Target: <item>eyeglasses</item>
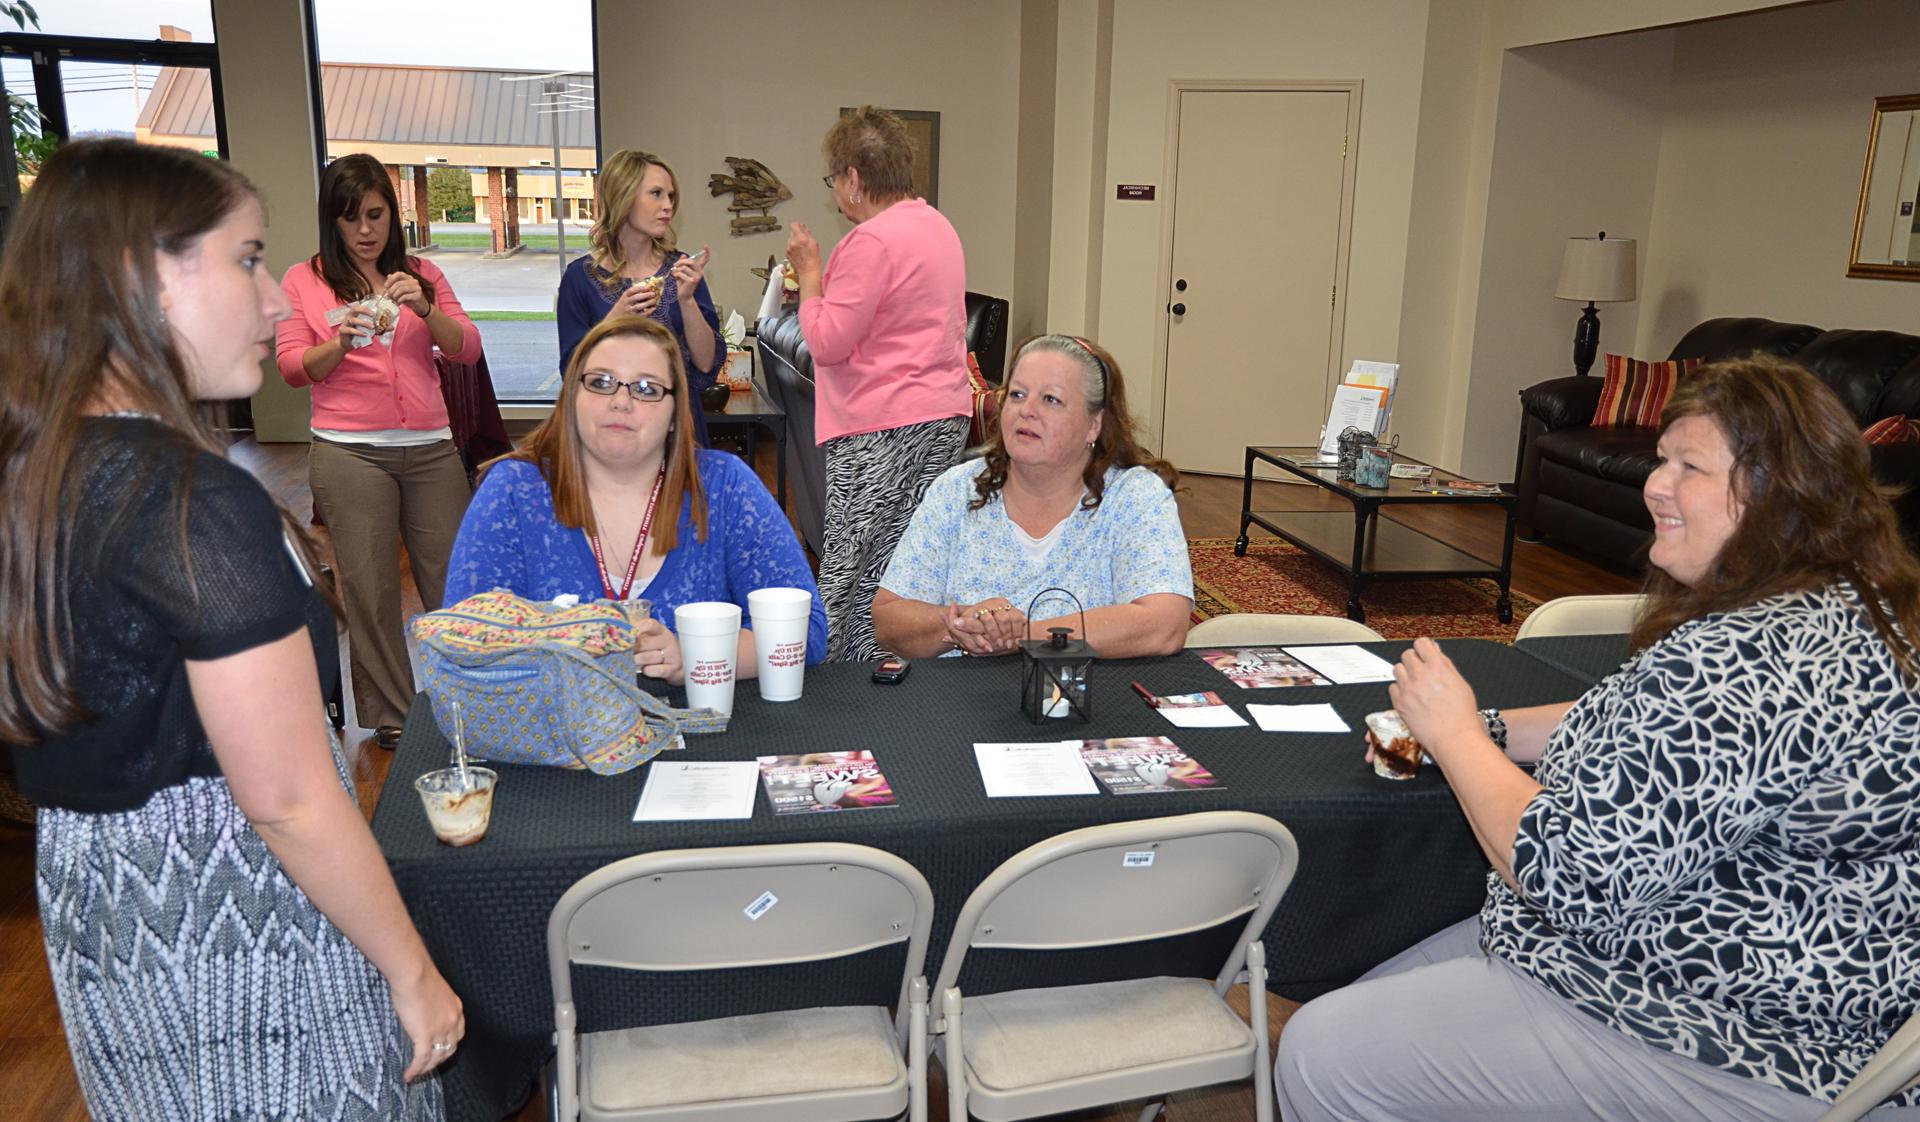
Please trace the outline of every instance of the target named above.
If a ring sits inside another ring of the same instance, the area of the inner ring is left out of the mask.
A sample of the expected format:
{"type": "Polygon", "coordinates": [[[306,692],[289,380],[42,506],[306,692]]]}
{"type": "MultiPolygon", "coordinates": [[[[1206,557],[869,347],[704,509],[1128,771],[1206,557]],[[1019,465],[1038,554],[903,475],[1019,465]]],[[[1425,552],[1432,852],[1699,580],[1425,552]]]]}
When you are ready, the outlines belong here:
{"type": "Polygon", "coordinates": [[[580,385],[589,392],[604,396],[616,395],[622,387],[626,388],[631,399],[643,403],[658,403],[674,393],[674,389],[659,384],[647,378],[642,378],[631,381],[621,381],[609,373],[599,372],[588,372],[580,376],[580,385]]]}
{"type": "Polygon", "coordinates": [[[834,187],[838,176],[841,172],[833,172],[822,177],[824,185],[831,189],[834,187]]]}

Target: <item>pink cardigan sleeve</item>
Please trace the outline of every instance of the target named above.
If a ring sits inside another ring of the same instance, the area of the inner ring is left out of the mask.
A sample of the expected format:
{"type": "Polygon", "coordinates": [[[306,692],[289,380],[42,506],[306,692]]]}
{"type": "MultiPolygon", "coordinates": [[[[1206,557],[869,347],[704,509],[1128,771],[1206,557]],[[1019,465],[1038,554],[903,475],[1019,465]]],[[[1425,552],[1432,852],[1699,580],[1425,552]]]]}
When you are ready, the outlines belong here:
{"type": "Polygon", "coordinates": [[[312,308],[332,298],[332,292],[313,273],[307,261],[291,266],[280,285],[291,304],[291,315],[276,326],[276,364],[284,381],[296,388],[304,388],[314,383],[304,369],[303,356],[307,350],[325,341],[325,337],[318,335],[309,318],[312,308]]]}
{"type": "Polygon", "coordinates": [[[829,260],[830,281],[821,296],[801,302],[798,313],[802,333],[814,363],[833,367],[848,362],[855,348],[866,339],[882,299],[891,290],[892,270],[886,246],[872,233],[857,228],[839,242],[829,260]]]}
{"type": "Polygon", "coordinates": [[[419,273],[430,281],[434,288],[434,305],[461,326],[461,343],[457,352],[445,355],[450,361],[468,363],[477,361],[481,350],[481,340],[479,330],[464,311],[444,273],[430,262],[416,258],[411,262],[419,273]]]}

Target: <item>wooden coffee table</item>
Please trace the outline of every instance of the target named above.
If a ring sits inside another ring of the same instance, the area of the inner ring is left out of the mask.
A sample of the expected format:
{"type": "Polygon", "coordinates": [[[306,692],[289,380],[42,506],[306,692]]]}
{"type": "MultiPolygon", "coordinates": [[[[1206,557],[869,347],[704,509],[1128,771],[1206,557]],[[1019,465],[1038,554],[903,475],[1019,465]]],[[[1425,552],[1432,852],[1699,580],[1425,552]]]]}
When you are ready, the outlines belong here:
{"type": "MultiPolygon", "coordinates": [[[[1357,622],[1366,620],[1360,597],[1370,583],[1385,580],[1422,580],[1458,577],[1484,577],[1496,580],[1500,593],[1495,609],[1502,624],[1512,622],[1511,579],[1517,496],[1506,492],[1468,496],[1434,495],[1413,490],[1426,480],[1390,479],[1386,488],[1366,488],[1350,480],[1339,480],[1335,468],[1304,467],[1295,461],[1316,459],[1316,447],[1247,446],[1239,533],[1233,549],[1243,557],[1249,544],[1248,527],[1257,525],[1349,575],[1351,585],[1345,613],[1357,622]],[[1496,566],[1401,523],[1377,517],[1383,505],[1500,505],[1506,512],[1500,563],[1496,566]],[[1252,510],[1255,462],[1264,462],[1347,500],[1352,510],[1252,510]]],[[[1395,453],[1394,464],[1423,464],[1395,453]]],[[[1434,478],[1446,476],[1436,467],[1434,478]]]]}

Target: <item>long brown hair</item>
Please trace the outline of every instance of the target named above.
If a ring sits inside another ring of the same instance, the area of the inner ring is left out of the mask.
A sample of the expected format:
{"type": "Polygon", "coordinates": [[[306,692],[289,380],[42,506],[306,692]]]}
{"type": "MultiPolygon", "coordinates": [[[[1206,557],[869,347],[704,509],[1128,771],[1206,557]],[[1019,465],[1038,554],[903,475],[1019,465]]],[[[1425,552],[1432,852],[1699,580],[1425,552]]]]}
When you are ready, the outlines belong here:
{"type": "MultiPolygon", "coordinates": [[[[678,196],[677,177],[663,159],[648,152],[621,148],[605,160],[595,177],[596,211],[589,235],[594,261],[612,275],[620,276],[628,265],[620,238],[620,232],[631,216],[635,198],[649,166],[658,166],[668,175],[670,195],[678,218],[678,196]]],[[[664,255],[670,255],[675,247],[675,236],[670,223],[667,237],[655,245],[664,255]]]]}
{"type": "MultiPolygon", "coordinates": [[[[1071,359],[1079,370],[1088,416],[1104,411],[1106,415],[1082,476],[1086,492],[1079,505],[1085,509],[1097,509],[1102,499],[1107,468],[1143,466],[1157,474],[1171,489],[1178,485],[1178,472],[1169,462],[1151,454],[1139,444],[1125,396],[1124,380],[1117,362],[1109,352],[1090,340],[1063,334],[1049,334],[1031,337],[1017,346],[1007,382],[998,390],[1002,411],[1012,372],[1029,351],[1055,353],[1071,359]]],[[[970,510],[982,509],[1005,485],[1010,462],[999,425],[995,424],[984,453],[986,470],[975,478],[976,497],[967,505],[970,510]]]]}
{"type": "Polygon", "coordinates": [[[1652,644],[1686,621],[1708,613],[1734,610],[1775,595],[1846,581],[1858,591],[1865,612],[1911,685],[1920,677],[1912,640],[1920,634],[1920,567],[1900,535],[1889,491],[1871,476],[1869,450],[1852,415],[1831,389],[1803,368],[1777,358],[1757,356],[1705,366],[1680,381],[1662,415],[1663,430],[1685,417],[1703,417],[1715,423],[1733,453],[1732,486],[1743,507],[1738,522],[1705,574],[1690,587],[1654,568],[1647,582],[1648,600],[1631,636],[1635,649],[1652,644]]]}
{"type": "Polygon", "coordinates": [[[435,298],[434,285],[419,272],[418,260],[406,254],[398,199],[386,167],[374,156],[362,153],[340,157],[327,166],[321,176],[318,196],[319,250],[310,263],[341,301],[355,301],[374,294],[349,251],[337,225],[336,219],[357,220],[363,199],[369,191],[377,192],[386,206],[390,218],[387,242],[376,261],[376,270],[384,277],[402,271],[419,282],[424,298],[431,304],[435,298]]]}
{"type": "Polygon", "coordinates": [[[585,392],[579,382],[596,345],[609,338],[635,335],[657,344],[667,356],[674,381],[674,423],[666,441],[665,470],[658,510],[665,519],[656,522],[650,537],[651,552],[662,557],[677,545],[677,519],[683,496],[690,496],[692,523],[699,541],[707,540],[707,508],[696,461],[689,388],[681,354],[669,328],[646,316],[611,316],[593,326],[572,353],[553,412],[514,451],[482,465],[483,472],[502,460],[521,460],[537,466],[552,493],[555,517],[563,526],[597,532],[585,476],[584,451],[578,430],[578,394],[585,392]]]}
{"type": "MultiPolygon", "coordinates": [[[[225,456],[218,428],[225,403],[196,401],[188,365],[163,318],[157,257],[185,255],[257,190],[227,163],[175,148],[104,138],[69,142],[48,159],[9,230],[0,282],[0,465],[0,633],[0,742],[31,744],[87,720],[73,675],[69,571],[81,560],[68,553],[80,510],[79,490],[103,449],[79,438],[86,415],[104,399],[152,416],[177,438],[163,454],[178,456],[174,519],[185,547],[187,467],[197,453],[225,456]]],[[[137,492],[124,488],[117,508],[89,516],[116,520],[128,514],[137,492]]],[[[311,542],[288,520],[293,539],[312,560],[311,542]]]]}

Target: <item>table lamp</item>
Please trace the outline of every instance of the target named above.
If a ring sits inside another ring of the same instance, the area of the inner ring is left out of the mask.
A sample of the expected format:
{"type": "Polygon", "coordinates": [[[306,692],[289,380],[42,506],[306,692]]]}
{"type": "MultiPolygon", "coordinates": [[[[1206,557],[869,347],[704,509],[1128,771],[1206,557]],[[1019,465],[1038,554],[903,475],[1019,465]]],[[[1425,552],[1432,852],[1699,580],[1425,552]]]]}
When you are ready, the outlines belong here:
{"type": "Polygon", "coordinates": [[[1598,350],[1600,324],[1595,303],[1632,301],[1636,295],[1636,242],[1627,238],[1609,238],[1602,230],[1596,238],[1576,237],[1568,240],[1555,295],[1558,299],[1588,302],[1576,326],[1574,341],[1574,366],[1579,377],[1588,374],[1598,350]]]}

